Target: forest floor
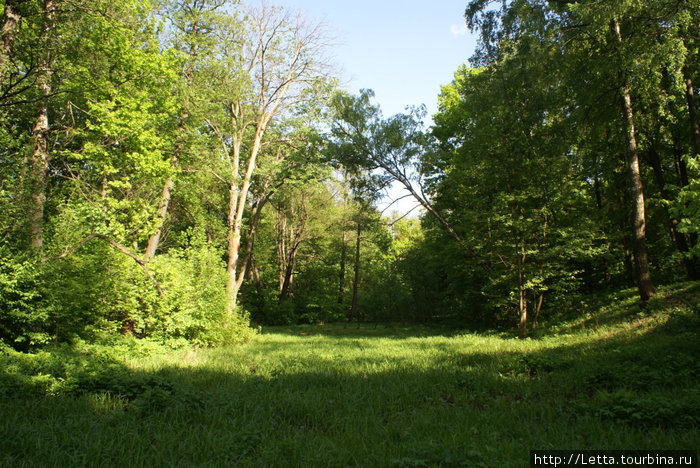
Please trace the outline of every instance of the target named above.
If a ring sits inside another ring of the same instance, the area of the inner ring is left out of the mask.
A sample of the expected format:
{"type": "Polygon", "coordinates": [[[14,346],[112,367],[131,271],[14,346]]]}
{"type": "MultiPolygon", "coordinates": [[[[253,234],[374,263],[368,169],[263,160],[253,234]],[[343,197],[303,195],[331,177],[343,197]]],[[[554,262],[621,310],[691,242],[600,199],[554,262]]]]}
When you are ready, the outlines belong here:
{"type": "Polygon", "coordinates": [[[24,355],[4,348],[0,357],[0,466],[434,466],[528,467],[530,449],[697,449],[700,445],[700,285],[685,284],[666,288],[643,310],[636,305],[633,291],[618,292],[574,320],[549,330],[544,338],[520,340],[497,334],[469,334],[419,326],[347,326],[343,324],[270,328],[246,344],[226,348],[170,351],[121,338],[110,345],[73,344],[24,355]]]}

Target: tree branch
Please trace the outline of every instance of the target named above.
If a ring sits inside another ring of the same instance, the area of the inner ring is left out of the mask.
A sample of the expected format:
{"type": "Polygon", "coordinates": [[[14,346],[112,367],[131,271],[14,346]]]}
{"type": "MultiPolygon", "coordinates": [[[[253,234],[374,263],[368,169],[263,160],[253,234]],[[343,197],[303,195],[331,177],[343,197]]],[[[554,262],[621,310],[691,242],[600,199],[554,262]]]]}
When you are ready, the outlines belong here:
{"type": "MultiPolygon", "coordinates": [[[[59,255],[54,258],[59,259],[65,258],[74,253],[91,240],[97,238],[104,240],[117,250],[127,256],[133,259],[144,271],[158,292],[161,298],[165,298],[164,292],[146,265],[146,261],[140,258],[130,251],[125,247],[107,236],[103,234],[96,233],[92,233],[79,242],[74,248],[59,255]]],[[[49,260],[46,258],[42,258],[42,262],[49,260]]]]}

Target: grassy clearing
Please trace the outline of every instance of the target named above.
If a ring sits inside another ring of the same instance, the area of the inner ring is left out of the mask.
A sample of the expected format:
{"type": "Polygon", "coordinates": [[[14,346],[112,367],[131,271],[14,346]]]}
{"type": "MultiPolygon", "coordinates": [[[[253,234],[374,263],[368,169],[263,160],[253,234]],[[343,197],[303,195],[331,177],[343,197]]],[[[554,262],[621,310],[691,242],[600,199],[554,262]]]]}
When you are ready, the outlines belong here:
{"type": "Polygon", "coordinates": [[[583,311],[580,318],[550,330],[548,337],[522,341],[498,335],[461,334],[434,328],[334,325],[269,328],[249,343],[235,347],[167,352],[126,340],[107,346],[79,344],[29,356],[3,350],[0,372],[0,464],[7,466],[452,466],[527,467],[529,449],[696,449],[700,444],[700,362],[700,288],[695,284],[666,289],[642,312],[627,293],[583,311]]]}

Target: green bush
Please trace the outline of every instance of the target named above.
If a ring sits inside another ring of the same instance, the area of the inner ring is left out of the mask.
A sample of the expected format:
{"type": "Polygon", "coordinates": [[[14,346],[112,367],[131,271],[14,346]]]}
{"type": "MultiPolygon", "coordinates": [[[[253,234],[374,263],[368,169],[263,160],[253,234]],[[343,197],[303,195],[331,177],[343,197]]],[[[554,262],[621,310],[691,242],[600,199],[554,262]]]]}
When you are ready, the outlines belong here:
{"type": "Polygon", "coordinates": [[[253,332],[250,328],[248,314],[240,308],[231,318],[227,313],[227,300],[225,292],[226,272],[219,252],[204,240],[204,236],[193,232],[189,237],[189,245],[182,249],[172,249],[165,254],[157,257],[153,264],[153,270],[165,295],[149,313],[134,318],[141,333],[176,344],[180,341],[188,342],[198,346],[211,346],[243,341],[249,338],[253,332]]]}
{"type": "Polygon", "coordinates": [[[40,292],[41,273],[38,261],[26,255],[14,255],[6,245],[0,243],[0,341],[4,341],[16,349],[25,350],[32,346],[45,343],[50,339],[47,329],[49,318],[48,310],[40,292]]]}

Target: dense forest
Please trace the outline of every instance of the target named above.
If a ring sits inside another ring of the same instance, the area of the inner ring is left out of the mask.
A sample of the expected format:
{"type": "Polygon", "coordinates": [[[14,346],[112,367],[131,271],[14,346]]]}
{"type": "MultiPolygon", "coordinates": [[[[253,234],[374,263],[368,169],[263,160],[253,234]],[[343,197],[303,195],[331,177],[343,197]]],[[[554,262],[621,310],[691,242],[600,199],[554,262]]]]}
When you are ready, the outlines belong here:
{"type": "Polygon", "coordinates": [[[583,310],[591,295],[635,287],[642,308],[661,286],[700,277],[700,130],[697,93],[700,80],[700,3],[696,0],[614,0],[598,2],[559,0],[469,1],[464,14],[468,27],[480,36],[478,50],[440,91],[438,112],[428,121],[424,107],[407,107],[406,113],[384,117],[370,90],[348,94],[330,58],[329,32],[297,13],[264,4],[249,8],[232,0],[4,0],[0,22],[0,340],[21,352],[47,344],[122,334],[179,345],[209,346],[246,340],[258,325],[342,322],[438,323],[462,328],[516,331],[521,339],[583,310]],[[376,206],[392,184],[401,186],[422,208],[406,216],[376,206]]]}

